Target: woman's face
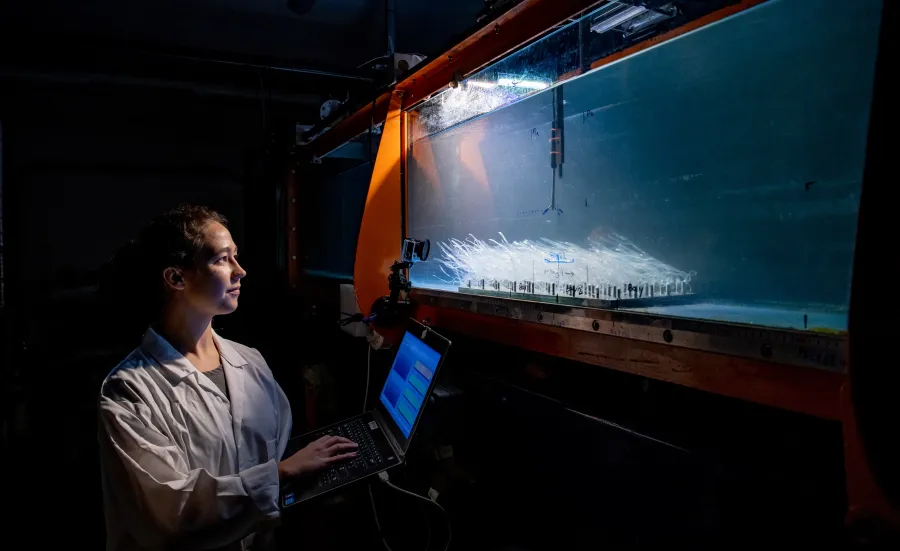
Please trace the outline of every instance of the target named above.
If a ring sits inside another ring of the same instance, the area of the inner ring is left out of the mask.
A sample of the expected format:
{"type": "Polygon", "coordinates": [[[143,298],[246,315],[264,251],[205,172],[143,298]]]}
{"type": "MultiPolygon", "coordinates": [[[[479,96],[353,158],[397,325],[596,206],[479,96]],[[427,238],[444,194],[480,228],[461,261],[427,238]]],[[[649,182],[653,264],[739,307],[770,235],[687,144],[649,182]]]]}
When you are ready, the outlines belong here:
{"type": "Polygon", "coordinates": [[[181,297],[191,309],[201,314],[213,316],[231,313],[237,308],[240,291],[240,281],[247,274],[239,264],[237,258],[237,249],[228,230],[220,223],[212,221],[205,226],[203,233],[203,245],[194,265],[194,269],[184,271],[183,276],[184,285],[181,297]]]}

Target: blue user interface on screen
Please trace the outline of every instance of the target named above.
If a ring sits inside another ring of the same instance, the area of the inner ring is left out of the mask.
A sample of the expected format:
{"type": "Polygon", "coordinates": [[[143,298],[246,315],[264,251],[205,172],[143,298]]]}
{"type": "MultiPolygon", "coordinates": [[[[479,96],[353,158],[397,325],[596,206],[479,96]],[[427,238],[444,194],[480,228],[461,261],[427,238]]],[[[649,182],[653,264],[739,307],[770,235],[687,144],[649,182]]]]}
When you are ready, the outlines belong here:
{"type": "Polygon", "coordinates": [[[440,354],[407,331],[403,338],[384,386],[380,398],[381,402],[388,411],[404,436],[408,438],[417,416],[423,405],[426,394],[440,359],[440,354]]]}

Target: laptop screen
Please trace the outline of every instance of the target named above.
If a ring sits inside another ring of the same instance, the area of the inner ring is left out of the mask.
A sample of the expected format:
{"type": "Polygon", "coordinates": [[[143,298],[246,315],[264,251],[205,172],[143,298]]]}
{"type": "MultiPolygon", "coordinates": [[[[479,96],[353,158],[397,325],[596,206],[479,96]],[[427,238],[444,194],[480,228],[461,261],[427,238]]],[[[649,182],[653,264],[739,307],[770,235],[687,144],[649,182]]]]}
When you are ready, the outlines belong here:
{"type": "Polygon", "coordinates": [[[406,332],[399,347],[391,369],[380,395],[381,402],[405,438],[409,437],[418,415],[423,406],[428,390],[441,359],[441,354],[410,333],[406,332]]]}

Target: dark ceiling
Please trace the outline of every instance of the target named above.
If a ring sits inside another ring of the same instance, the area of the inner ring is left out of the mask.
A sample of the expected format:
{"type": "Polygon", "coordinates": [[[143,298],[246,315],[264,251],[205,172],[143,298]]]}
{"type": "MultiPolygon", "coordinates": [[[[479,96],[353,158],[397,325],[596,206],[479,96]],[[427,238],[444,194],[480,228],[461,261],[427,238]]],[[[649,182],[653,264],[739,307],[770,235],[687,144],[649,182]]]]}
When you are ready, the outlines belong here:
{"type": "MultiPolygon", "coordinates": [[[[222,96],[258,102],[262,98],[286,108],[291,119],[311,125],[319,121],[319,109],[325,99],[340,99],[348,110],[367,102],[393,77],[383,68],[379,70],[369,62],[387,52],[386,0],[0,0],[0,91],[28,99],[36,87],[47,86],[73,94],[86,94],[86,87],[170,90],[208,96],[222,96]]],[[[478,27],[477,18],[487,5],[512,5],[514,0],[451,0],[438,3],[415,0],[394,0],[395,52],[438,55],[478,27]]]]}
{"type": "MultiPolygon", "coordinates": [[[[185,52],[200,52],[209,56],[265,59],[338,71],[352,71],[361,64],[385,52],[385,0],[0,0],[0,32],[17,35],[17,40],[33,46],[48,45],[61,36],[68,40],[121,41],[133,45],[185,52]],[[300,16],[289,8],[289,2],[297,12],[307,12],[300,16]]],[[[396,51],[434,55],[462,36],[475,25],[477,15],[484,5],[483,0],[453,0],[441,2],[427,2],[419,0],[396,0],[396,51]]]]}

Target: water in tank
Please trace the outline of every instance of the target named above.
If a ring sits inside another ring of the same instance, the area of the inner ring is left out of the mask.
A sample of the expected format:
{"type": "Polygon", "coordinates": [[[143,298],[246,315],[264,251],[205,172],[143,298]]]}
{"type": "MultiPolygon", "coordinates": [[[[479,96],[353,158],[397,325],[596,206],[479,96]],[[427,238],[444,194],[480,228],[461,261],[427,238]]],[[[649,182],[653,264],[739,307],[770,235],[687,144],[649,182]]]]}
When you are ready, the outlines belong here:
{"type": "Polygon", "coordinates": [[[605,32],[621,40],[622,27],[608,31],[590,15],[426,102],[411,112],[407,186],[409,236],[432,240],[432,258],[410,270],[414,287],[643,311],[657,314],[829,332],[846,331],[852,263],[881,10],[881,1],[839,2],[772,0],[629,55],[627,50],[592,70],[586,55],[605,39],[605,32]]]}

